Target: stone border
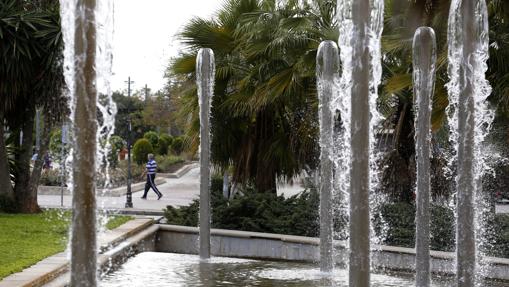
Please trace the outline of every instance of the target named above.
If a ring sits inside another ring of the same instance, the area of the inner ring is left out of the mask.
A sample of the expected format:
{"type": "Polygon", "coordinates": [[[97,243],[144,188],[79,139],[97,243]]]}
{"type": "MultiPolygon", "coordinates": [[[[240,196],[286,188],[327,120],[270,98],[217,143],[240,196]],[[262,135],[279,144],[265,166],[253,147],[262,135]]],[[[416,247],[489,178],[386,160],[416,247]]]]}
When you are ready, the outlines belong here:
{"type": "MultiPolygon", "coordinates": [[[[135,245],[137,236],[141,234],[148,236],[150,232],[154,235],[158,228],[153,223],[155,219],[149,218],[137,218],[126,223],[113,230],[107,231],[99,238],[98,243],[100,254],[98,258],[101,267],[105,268],[110,261],[109,260],[116,251],[115,247],[119,246],[123,247],[118,250],[124,250],[135,245]]],[[[49,257],[18,273],[12,274],[0,281],[0,287],[38,287],[43,285],[68,272],[69,268],[69,257],[65,251],[49,257]]]]}
{"type": "MultiPolygon", "coordinates": [[[[212,255],[259,259],[319,262],[319,238],[252,232],[212,229],[211,250],[212,255]]],[[[198,227],[192,227],[169,225],[160,225],[156,243],[156,250],[160,252],[170,252],[194,254],[198,254],[198,227]]],[[[390,270],[414,273],[415,265],[415,250],[411,248],[398,247],[394,246],[375,245],[372,252],[373,264],[377,270],[390,270]]],[[[454,276],[455,266],[455,252],[431,251],[432,272],[443,275],[454,276]]],[[[498,280],[509,281],[509,259],[489,257],[485,261],[491,266],[487,270],[487,278],[498,280]]],[[[348,258],[345,242],[335,240],[334,244],[336,265],[345,265],[344,259],[348,258]]]]}
{"type": "MultiPolygon", "coordinates": [[[[144,251],[171,252],[189,254],[198,254],[198,227],[153,224],[152,219],[135,219],[119,227],[100,240],[101,244],[101,252],[98,257],[99,265],[103,274],[121,264],[131,256],[144,251]]],[[[317,262],[319,258],[319,239],[310,237],[252,232],[217,229],[211,229],[211,253],[216,256],[225,256],[258,259],[281,260],[309,262],[317,262]]],[[[65,253],[60,253],[42,261],[20,273],[9,276],[0,282],[0,287],[37,287],[41,286],[50,287],[62,287],[67,285],[70,277],[68,260],[65,253]]],[[[415,256],[415,251],[411,248],[379,245],[374,247],[373,261],[377,269],[382,269],[409,272],[413,272],[415,256]]],[[[446,275],[453,275],[455,254],[450,252],[431,251],[433,272],[446,275]]],[[[503,258],[486,258],[490,265],[488,278],[504,282],[509,281],[509,259],[503,258]]],[[[340,260],[347,255],[344,242],[338,241],[333,243],[336,251],[336,263],[340,265],[345,264],[340,260]]]]}
{"type": "Polygon", "coordinates": [[[180,169],[173,173],[158,173],[158,176],[166,178],[180,178],[192,169],[199,166],[197,162],[191,162],[180,168],[180,169]]]}

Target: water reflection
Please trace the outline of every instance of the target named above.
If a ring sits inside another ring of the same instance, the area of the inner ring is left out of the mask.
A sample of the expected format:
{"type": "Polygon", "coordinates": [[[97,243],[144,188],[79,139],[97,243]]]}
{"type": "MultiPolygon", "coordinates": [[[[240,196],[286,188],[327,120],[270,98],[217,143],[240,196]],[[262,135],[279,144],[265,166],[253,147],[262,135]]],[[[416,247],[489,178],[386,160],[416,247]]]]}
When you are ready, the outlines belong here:
{"type": "MultiPolygon", "coordinates": [[[[348,286],[348,271],[341,269],[336,269],[331,273],[322,273],[317,264],[313,264],[252,260],[234,258],[214,257],[202,261],[197,255],[145,252],[131,258],[115,272],[105,275],[102,280],[101,286],[108,287],[139,286],[148,287],[171,286],[291,286],[296,287],[319,286],[323,287],[342,286],[348,286]]],[[[371,286],[415,286],[413,275],[403,274],[391,275],[385,274],[371,274],[371,286]]],[[[448,279],[435,279],[432,286],[452,286],[453,282],[448,279]]]]}

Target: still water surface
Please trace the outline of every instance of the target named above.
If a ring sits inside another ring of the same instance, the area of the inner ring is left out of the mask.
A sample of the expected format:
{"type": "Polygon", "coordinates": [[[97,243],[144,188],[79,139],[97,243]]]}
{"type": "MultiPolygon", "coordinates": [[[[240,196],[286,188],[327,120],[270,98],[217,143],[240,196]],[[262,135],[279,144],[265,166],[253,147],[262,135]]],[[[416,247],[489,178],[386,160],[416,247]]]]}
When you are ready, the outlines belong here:
{"type": "MultiPolygon", "coordinates": [[[[117,270],[102,277],[100,286],[104,287],[139,286],[145,287],[174,286],[261,286],[265,287],[280,286],[305,287],[312,286],[348,286],[347,270],[336,269],[332,274],[325,274],[320,272],[318,266],[314,264],[253,260],[219,257],[214,257],[208,260],[201,260],[196,255],[150,252],[143,252],[131,258],[117,270]]],[[[393,275],[373,274],[371,278],[371,286],[396,286],[401,287],[415,285],[412,275],[393,275]]],[[[450,280],[434,278],[433,286],[442,287],[455,285],[450,280]]]]}

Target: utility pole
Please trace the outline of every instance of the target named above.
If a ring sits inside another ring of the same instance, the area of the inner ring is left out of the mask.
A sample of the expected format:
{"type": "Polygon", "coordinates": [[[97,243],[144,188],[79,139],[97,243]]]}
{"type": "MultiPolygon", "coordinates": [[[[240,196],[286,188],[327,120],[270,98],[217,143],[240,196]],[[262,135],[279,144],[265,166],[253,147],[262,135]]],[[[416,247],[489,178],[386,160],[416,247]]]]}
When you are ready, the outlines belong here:
{"type": "Polygon", "coordinates": [[[130,111],[130,103],[131,87],[131,83],[134,83],[134,81],[131,81],[129,76],[127,81],[128,87],[128,98],[127,109],[128,127],[127,138],[128,160],[128,172],[127,185],[126,202],[125,207],[128,208],[133,208],[132,197],[131,184],[132,180],[131,165],[131,139],[132,129],[130,111]]]}
{"type": "Polygon", "coordinates": [[[149,102],[148,101],[149,95],[147,84],[145,84],[145,103],[149,102]]]}
{"type": "Polygon", "coordinates": [[[36,111],[36,147],[35,154],[37,154],[37,156],[41,156],[39,155],[40,151],[40,146],[41,128],[40,122],[41,118],[41,108],[37,108],[36,111]]]}
{"type": "Polygon", "coordinates": [[[65,185],[66,171],[65,163],[66,163],[65,155],[65,151],[66,145],[68,142],[68,138],[69,126],[64,122],[62,126],[61,139],[62,146],[61,147],[61,157],[60,161],[61,177],[61,205],[63,208],[63,198],[65,185]]]}

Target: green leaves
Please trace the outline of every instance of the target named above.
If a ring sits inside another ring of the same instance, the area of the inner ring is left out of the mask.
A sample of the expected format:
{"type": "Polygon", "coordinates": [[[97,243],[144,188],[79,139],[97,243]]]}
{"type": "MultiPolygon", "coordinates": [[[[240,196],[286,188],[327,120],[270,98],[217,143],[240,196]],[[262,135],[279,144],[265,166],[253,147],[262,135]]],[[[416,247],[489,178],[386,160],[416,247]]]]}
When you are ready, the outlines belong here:
{"type": "MultiPolygon", "coordinates": [[[[55,94],[55,90],[61,90],[63,83],[63,73],[56,67],[63,64],[61,60],[63,46],[58,9],[51,6],[58,6],[58,1],[47,1],[43,4],[32,4],[14,0],[5,0],[0,5],[0,91],[2,107],[6,113],[13,110],[17,101],[30,101],[39,104],[49,95],[60,95],[60,91],[55,94]],[[28,96],[38,96],[34,99],[29,99],[28,96]]],[[[60,106],[52,103],[48,106],[60,106]]]]}
{"type": "Polygon", "coordinates": [[[338,33],[334,16],[336,7],[329,1],[317,1],[312,5],[292,1],[279,5],[272,1],[240,0],[226,2],[216,18],[211,20],[195,18],[185,26],[180,36],[186,45],[185,52],[171,62],[168,75],[179,82],[180,114],[189,119],[187,133],[193,141],[192,146],[197,147],[199,122],[197,115],[198,106],[196,100],[194,69],[196,51],[200,48],[213,48],[216,61],[216,83],[212,111],[212,158],[215,164],[223,168],[234,165],[234,181],[242,183],[254,182],[261,191],[275,187],[275,178],[290,178],[299,173],[305,165],[316,165],[317,107],[315,76],[315,62],[317,46],[322,40],[337,38],[338,33]]]}

